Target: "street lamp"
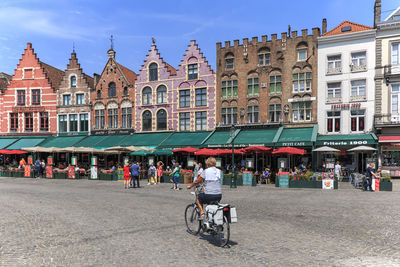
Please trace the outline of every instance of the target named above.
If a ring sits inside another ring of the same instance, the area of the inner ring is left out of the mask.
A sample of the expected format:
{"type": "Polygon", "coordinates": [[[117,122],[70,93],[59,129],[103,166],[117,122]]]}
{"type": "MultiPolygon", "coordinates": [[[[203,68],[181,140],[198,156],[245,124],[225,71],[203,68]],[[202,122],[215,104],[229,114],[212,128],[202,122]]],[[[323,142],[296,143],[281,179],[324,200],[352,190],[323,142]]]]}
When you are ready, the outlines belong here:
{"type": "Polygon", "coordinates": [[[232,125],[230,129],[230,134],[232,150],[232,159],[231,170],[232,168],[231,175],[231,181],[230,188],[236,188],[236,180],[234,176],[234,139],[235,131],[235,127],[232,123],[232,125]]]}

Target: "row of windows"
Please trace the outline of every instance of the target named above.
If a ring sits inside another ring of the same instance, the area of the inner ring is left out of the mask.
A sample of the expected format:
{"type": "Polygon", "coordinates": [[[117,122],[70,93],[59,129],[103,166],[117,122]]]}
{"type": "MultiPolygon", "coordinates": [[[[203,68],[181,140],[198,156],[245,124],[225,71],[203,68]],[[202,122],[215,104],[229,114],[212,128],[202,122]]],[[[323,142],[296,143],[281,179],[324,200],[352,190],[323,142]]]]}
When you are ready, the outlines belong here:
{"type": "MultiPolygon", "coordinates": [[[[366,80],[353,80],[355,81],[351,81],[351,86],[350,95],[353,97],[364,96],[365,98],[366,94],[366,80]]],[[[337,98],[341,98],[342,96],[342,83],[340,82],[334,82],[332,83],[328,83],[327,86],[327,94],[328,98],[327,99],[337,98]]]]}
{"type": "MultiPolygon", "coordinates": [[[[69,94],[64,94],[63,96],[63,100],[62,102],[63,106],[67,106],[72,105],[71,95],[69,94]]],[[[76,94],[75,97],[75,104],[78,105],[84,105],[85,103],[84,98],[84,94],[76,94]]]]}
{"type": "Polygon", "coordinates": [[[89,131],[89,116],[86,112],[86,114],[76,114],[60,115],[58,116],[58,120],[59,132],[80,132],[89,131]]]}
{"type": "MultiPolygon", "coordinates": [[[[259,53],[258,56],[258,65],[261,66],[266,66],[271,64],[270,55],[270,53],[259,53]]],[[[225,70],[233,70],[234,68],[234,58],[232,53],[228,53],[230,54],[225,58],[225,70]]],[[[297,61],[306,61],[307,59],[307,49],[298,49],[297,52],[297,61]]]]}
{"type": "MultiPolygon", "coordinates": [[[[358,71],[367,70],[366,61],[366,52],[364,51],[362,52],[355,52],[351,53],[351,62],[350,67],[351,71],[358,71]]],[[[341,73],[342,71],[342,55],[340,54],[336,54],[338,55],[333,55],[327,56],[327,74],[332,74],[341,73]]]]}
{"type": "MultiPolygon", "coordinates": [[[[365,127],[365,110],[351,110],[350,113],[351,131],[355,132],[360,131],[364,131],[365,127]]],[[[326,127],[327,132],[332,133],[337,133],[341,131],[341,111],[328,111],[327,114],[327,129],[326,127]]]]}
{"type": "MultiPolygon", "coordinates": [[[[207,130],[207,111],[202,111],[200,112],[195,112],[195,127],[196,131],[207,130]]],[[[190,112],[180,112],[179,115],[179,127],[180,131],[190,131],[190,112]]],[[[167,115],[165,110],[159,110],[156,115],[157,124],[156,127],[157,130],[167,130],[167,115]]],[[[152,113],[149,111],[144,111],[142,117],[142,131],[152,131],[152,113]]]]}
{"type": "MultiPolygon", "coordinates": [[[[118,114],[118,109],[114,108],[115,109],[108,109],[107,112],[103,109],[97,110],[95,110],[95,129],[104,129],[105,127],[105,116],[107,113],[108,119],[108,128],[110,129],[119,127],[118,114]]],[[[121,128],[131,128],[132,126],[132,110],[131,106],[126,108],[122,108],[122,121],[121,128]]]]}
{"type": "MultiPolygon", "coordinates": [[[[32,89],[31,92],[31,105],[40,105],[41,103],[41,90],[39,89],[32,89]]],[[[22,106],[26,105],[26,90],[17,90],[17,105],[22,106]]]]}
{"type": "MultiPolygon", "coordinates": [[[[27,112],[25,113],[10,113],[10,131],[13,132],[17,132],[20,126],[19,123],[19,119],[20,115],[18,114],[23,114],[24,122],[24,131],[29,132],[33,132],[34,115],[33,112],[27,112]]],[[[49,129],[49,116],[48,112],[40,112],[39,115],[40,131],[48,131],[49,129]]]]}
{"type": "MultiPolygon", "coordinates": [[[[292,103],[292,116],[293,122],[311,121],[311,102],[302,102],[298,103],[292,103]]],[[[237,107],[230,107],[226,108],[222,108],[221,113],[221,119],[223,124],[227,125],[234,124],[238,124],[238,111],[237,107]]],[[[282,106],[281,104],[270,104],[268,114],[270,123],[277,123],[281,122],[282,106]]],[[[247,123],[259,123],[259,105],[253,106],[247,106],[247,123]]]]}
{"type": "MultiPolygon", "coordinates": [[[[188,64],[187,66],[188,80],[193,80],[198,79],[198,64],[188,64]]],[[[158,81],[158,67],[157,63],[151,63],[148,68],[149,74],[149,81],[158,81]]]]}
{"type": "MultiPolygon", "coordinates": [[[[207,105],[207,95],[206,88],[195,89],[195,106],[198,107],[207,105]]],[[[181,108],[190,107],[190,89],[186,90],[179,90],[179,107],[181,108]]],[[[167,104],[167,90],[165,86],[162,85],[157,88],[157,104],[167,104]]],[[[152,89],[149,87],[145,87],[142,92],[142,105],[152,105],[153,102],[152,97],[152,89]]]]}
{"type": "MultiPolygon", "coordinates": [[[[293,93],[311,92],[311,83],[312,79],[311,76],[311,72],[306,72],[302,73],[294,73],[292,79],[293,77],[293,93]]],[[[222,81],[222,98],[236,98],[238,95],[238,80],[235,79],[233,80],[222,81]]],[[[280,94],[282,90],[282,75],[271,75],[269,83],[270,94],[280,94]]],[[[248,78],[247,85],[248,83],[248,96],[259,96],[259,78],[248,78]]]]}

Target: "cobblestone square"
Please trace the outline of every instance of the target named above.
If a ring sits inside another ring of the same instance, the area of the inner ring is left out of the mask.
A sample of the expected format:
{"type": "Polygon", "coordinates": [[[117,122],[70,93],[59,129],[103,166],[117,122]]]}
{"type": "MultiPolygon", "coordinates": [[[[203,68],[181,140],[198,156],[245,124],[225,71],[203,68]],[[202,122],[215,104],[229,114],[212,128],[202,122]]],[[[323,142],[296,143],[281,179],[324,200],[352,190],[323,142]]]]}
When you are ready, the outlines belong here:
{"type": "Polygon", "coordinates": [[[215,248],[208,235],[194,236],[187,233],[184,221],[184,207],[193,200],[188,190],[172,191],[169,184],[148,186],[138,189],[125,190],[120,182],[77,180],[57,180],[13,178],[0,178],[0,266],[396,266],[400,266],[399,237],[400,192],[362,192],[347,187],[332,191],[313,189],[279,189],[272,186],[242,187],[235,189],[223,187],[223,202],[237,206],[238,223],[232,225],[230,248],[215,248]]]}

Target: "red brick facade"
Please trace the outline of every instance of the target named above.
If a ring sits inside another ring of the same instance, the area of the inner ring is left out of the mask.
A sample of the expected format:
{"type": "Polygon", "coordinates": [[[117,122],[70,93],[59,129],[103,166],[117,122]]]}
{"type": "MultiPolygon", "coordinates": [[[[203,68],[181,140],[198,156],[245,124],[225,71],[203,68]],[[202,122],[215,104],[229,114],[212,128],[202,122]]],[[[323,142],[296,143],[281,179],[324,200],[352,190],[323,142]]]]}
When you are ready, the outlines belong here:
{"type": "Polygon", "coordinates": [[[64,74],[64,72],[44,63],[39,60],[32,47],[32,43],[28,43],[26,48],[13,75],[9,85],[2,95],[2,103],[0,111],[2,115],[1,120],[1,135],[42,135],[56,134],[57,129],[56,100],[56,91],[64,74]]]}
{"type": "Polygon", "coordinates": [[[135,73],[127,68],[117,63],[115,59],[115,52],[113,49],[109,49],[107,53],[109,58],[100,76],[95,77],[95,90],[91,91],[90,97],[92,105],[91,120],[92,134],[128,133],[133,131],[134,119],[135,112],[134,105],[134,98],[135,94],[134,89],[134,85],[136,77],[135,73]]]}

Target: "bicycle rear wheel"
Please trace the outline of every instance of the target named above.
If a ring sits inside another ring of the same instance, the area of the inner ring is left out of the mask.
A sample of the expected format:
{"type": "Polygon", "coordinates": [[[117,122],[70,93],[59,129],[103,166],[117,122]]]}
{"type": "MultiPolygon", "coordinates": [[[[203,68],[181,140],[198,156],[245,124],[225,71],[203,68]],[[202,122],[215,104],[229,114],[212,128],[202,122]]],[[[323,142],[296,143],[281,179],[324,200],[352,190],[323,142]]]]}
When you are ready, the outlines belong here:
{"type": "Polygon", "coordinates": [[[229,241],[230,237],[230,225],[228,220],[226,216],[224,216],[224,224],[219,226],[219,230],[214,236],[215,239],[218,246],[223,247],[227,245],[229,241]]]}
{"type": "Polygon", "coordinates": [[[200,229],[201,223],[198,219],[200,215],[200,214],[195,204],[190,204],[186,207],[185,212],[185,221],[187,228],[188,232],[194,235],[196,235],[199,233],[200,229]]]}

